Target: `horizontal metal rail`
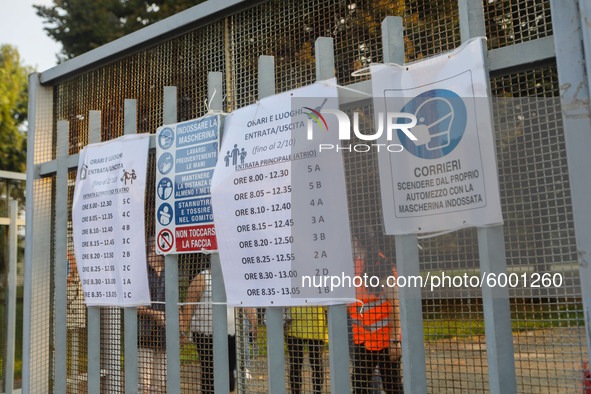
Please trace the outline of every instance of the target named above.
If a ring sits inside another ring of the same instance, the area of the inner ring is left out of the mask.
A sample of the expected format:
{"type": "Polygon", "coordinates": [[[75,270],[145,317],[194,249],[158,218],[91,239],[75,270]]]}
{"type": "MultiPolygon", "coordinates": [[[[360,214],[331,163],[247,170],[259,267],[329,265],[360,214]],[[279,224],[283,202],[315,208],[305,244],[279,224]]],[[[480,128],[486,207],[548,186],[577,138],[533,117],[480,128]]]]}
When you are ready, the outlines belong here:
{"type": "Polygon", "coordinates": [[[26,173],[22,173],[9,171],[0,170],[0,179],[20,180],[25,181],[26,181],[26,173]]]}
{"type": "MultiPolygon", "coordinates": [[[[110,63],[128,56],[156,43],[181,35],[197,28],[227,17],[242,10],[264,2],[264,0],[209,0],[106,44],[40,73],[40,81],[43,85],[56,83],[110,63]]],[[[554,40],[552,36],[546,37],[492,50],[489,53],[489,65],[491,73],[496,74],[500,71],[551,59],[555,56],[554,40]]]]}
{"type": "Polygon", "coordinates": [[[40,74],[41,85],[54,84],[58,82],[86,72],[91,69],[99,67],[128,56],[158,42],[178,36],[202,26],[207,25],[252,6],[264,2],[261,0],[209,0],[193,7],[143,28],[49,69],[40,74]]]}

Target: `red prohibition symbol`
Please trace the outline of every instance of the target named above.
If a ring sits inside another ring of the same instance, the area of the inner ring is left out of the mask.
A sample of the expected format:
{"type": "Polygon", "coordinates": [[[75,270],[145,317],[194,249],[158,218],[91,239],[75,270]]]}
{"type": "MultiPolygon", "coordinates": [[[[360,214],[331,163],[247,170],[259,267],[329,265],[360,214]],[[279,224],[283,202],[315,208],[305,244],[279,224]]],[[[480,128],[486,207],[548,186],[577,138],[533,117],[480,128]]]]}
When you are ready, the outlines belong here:
{"type": "Polygon", "coordinates": [[[174,240],[172,232],[168,229],[162,229],[158,235],[157,239],[158,247],[159,247],[161,251],[166,252],[170,251],[172,248],[174,244],[174,240]]]}

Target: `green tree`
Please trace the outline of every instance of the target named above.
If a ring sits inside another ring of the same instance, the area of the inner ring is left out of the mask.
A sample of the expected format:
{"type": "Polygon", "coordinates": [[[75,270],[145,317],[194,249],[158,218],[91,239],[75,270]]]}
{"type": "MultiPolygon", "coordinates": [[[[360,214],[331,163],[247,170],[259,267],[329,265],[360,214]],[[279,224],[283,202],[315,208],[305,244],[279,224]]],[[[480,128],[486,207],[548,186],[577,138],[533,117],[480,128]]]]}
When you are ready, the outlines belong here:
{"type": "Polygon", "coordinates": [[[22,64],[17,50],[9,45],[1,45],[0,50],[0,170],[24,172],[26,164],[26,134],[21,130],[27,117],[27,104],[28,74],[34,70],[22,64]]]}
{"type": "Polygon", "coordinates": [[[63,48],[60,60],[67,60],[105,44],[157,21],[184,10],[204,1],[204,0],[98,0],[91,1],[83,0],[53,0],[53,6],[34,6],[37,10],[37,15],[44,19],[45,29],[49,36],[62,44],[63,48]]]}

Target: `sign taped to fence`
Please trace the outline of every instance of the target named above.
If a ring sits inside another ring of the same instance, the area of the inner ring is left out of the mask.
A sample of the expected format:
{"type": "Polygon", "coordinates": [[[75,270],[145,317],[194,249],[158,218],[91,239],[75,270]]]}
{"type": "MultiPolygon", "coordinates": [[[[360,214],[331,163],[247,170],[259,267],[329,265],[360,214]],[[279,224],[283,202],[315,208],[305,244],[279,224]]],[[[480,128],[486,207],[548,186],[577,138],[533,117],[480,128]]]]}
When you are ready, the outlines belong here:
{"type": "Polygon", "coordinates": [[[185,253],[206,251],[211,252],[217,250],[217,242],[213,220],[210,186],[213,173],[218,157],[220,118],[218,114],[160,127],[157,131],[156,161],[157,165],[156,178],[156,241],[158,254],[185,253]]]}
{"type": "Polygon", "coordinates": [[[86,306],[131,306],[150,305],[150,297],[147,274],[144,213],[144,203],[149,143],[150,136],[146,134],[124,136],[107,142],[89,145],[80,152],[78,170],[73,200],[72,215],[74,248],[78,272],[81,281],[86,306]]]}
{"type": "Polygon", "coordinates": [[[487,91],[488,81],[484,60],[486,44],[483,38],[477,38],[466,43],[456,51],[405,66],[385,65],[371,66],[376,124],[385,128],[379,143],[398,143],[404,148],[399,152],[379,151],[378,156],[383,210],[386,233],[395,235],[452,230],[464,227],[500,224],[502,220],[490,102],[487,91]],[[416,125],[410,125],[407,133],[401,128],[391,132],[389,125],[409,123],[408,118],[403,119],[401,113],[415,115],[416,125]]]}
{"type": "Polygon", "coordinates": [[[343,287],[330,289],[326,286],[314,286],[311,279],[316,278],[315,283],[330,275],[354,275],[342,155],[336,151],[320,151],[319,145],[339,142],[335,117],[319,117],[320,108],[339,108],[335,79],[325,84],[320,83],[263,99],[256,104],[236,110],[225,119],[223,144],[220,151],[224,159],[218,161],[212,181],[212,197],[221,264],[224,278],[228,304],[238,306],[279,306],[342,303],[343,298],[354,299],[354,287],[343,287]],[[310,278],[306,285],[301,285],[305,276],[310,278]]]}

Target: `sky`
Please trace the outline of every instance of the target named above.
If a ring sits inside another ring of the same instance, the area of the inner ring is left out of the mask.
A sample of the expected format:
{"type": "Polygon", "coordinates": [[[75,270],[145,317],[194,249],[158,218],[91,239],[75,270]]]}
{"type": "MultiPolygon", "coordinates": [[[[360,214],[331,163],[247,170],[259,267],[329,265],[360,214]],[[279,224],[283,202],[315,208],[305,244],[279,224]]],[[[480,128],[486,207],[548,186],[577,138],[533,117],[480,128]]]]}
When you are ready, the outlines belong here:
{"type": "Polygon", "coordinates": [[[47,36],[43,28],[42,19],[36,15],[33,5],[43,5],[47,6],[53,4],[52,0],[0,0],[0,44],[10,44],[14,46],[18,49],[23,64],[35,67],[37,71],[44,71],[55,66],[57,62],[56,54],[61,50],[61,44],[57,43],[47,36]]]}

